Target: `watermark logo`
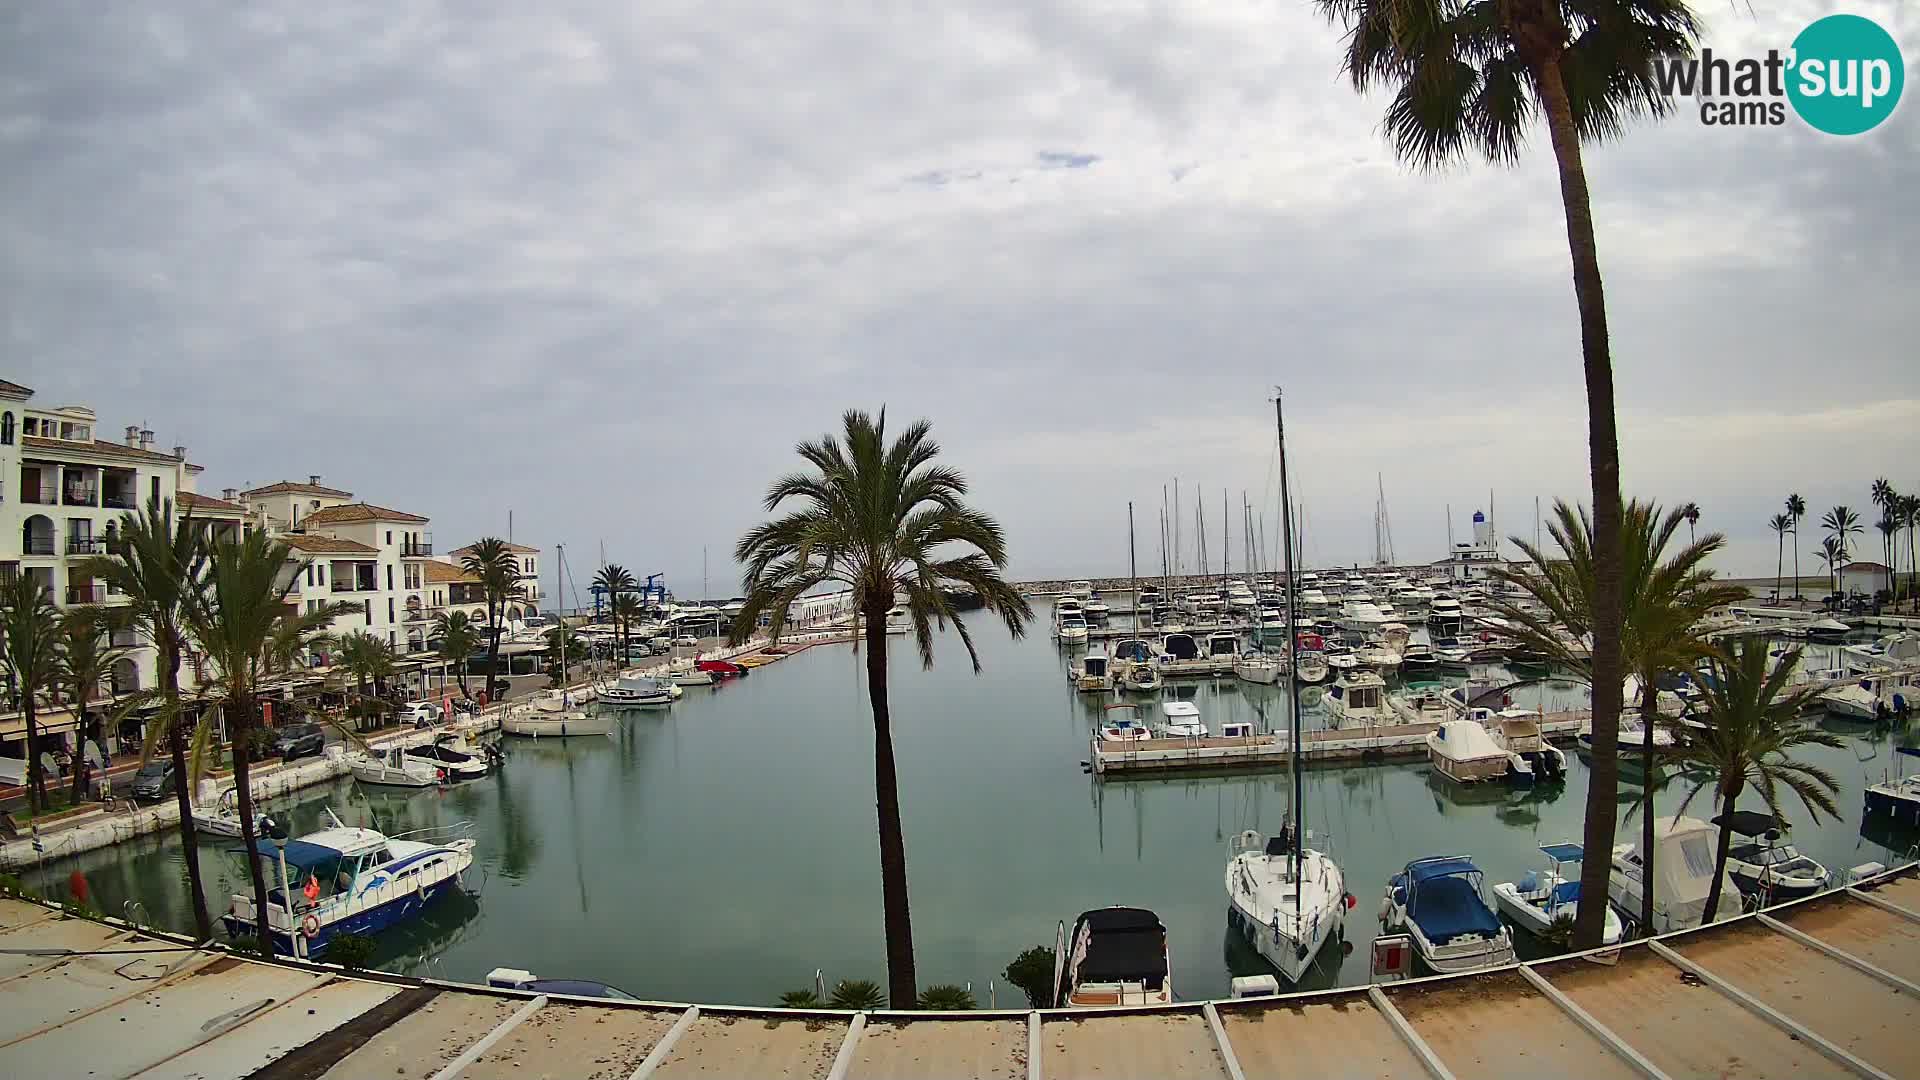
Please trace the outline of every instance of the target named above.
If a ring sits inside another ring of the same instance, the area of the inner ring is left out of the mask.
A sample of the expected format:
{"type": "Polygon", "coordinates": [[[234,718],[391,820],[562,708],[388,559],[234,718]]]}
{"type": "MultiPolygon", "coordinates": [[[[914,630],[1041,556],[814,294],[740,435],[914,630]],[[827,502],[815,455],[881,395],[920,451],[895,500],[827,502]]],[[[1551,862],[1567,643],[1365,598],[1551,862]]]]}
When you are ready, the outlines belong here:
{"type": "Polygon", "coordinates": [[[1777,126],[1785,123],[1788,105],[1809,127],[1834,136],[1863,134],[1885,121],[1897,107],[1904,85],[1904,60],[1889,32],[1870,19],[1848,13],[1824,17],[1803,29],[1786,52],[1771,48],[1764,57],[1724,58],[1705,48],[1698,57],[1667,57],[1656,62],[1656,77],[1663,95],[1696,98],[1701,123],[1708,126],[1777,126]]]}

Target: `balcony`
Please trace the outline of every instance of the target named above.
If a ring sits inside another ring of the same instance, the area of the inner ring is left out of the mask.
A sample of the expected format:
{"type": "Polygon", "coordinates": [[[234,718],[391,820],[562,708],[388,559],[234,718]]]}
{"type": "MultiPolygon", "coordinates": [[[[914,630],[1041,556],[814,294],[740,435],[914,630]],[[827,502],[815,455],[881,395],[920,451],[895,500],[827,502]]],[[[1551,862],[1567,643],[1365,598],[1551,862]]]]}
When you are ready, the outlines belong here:
{"type": "Polygon", "coordinates": [[[109,491],[103,495],[102,504],[107,508],[127,510],[136,510],[138,506],[137,496],[130,491],[126,492],[117,492],[109,491]]]}
{"type": "Polygon", "coordinates": [[[65,491],[63,501],[64,505],[73,506],[98,507],[99,503],[97,489],[90,487],[78,487],[70,486],[65,491]]]}
{"type": "Polygon", "coordinates": [[[53,488],[28,485],[22,488],[21,501],[31,504],[44,505],[55,505],[57,501],[53,488]]]}
{"type": "Polygon", "coordinates": [[[66,595],[68,604],[96,604],[104,602],[105,596],[104,589],[99,583],[69,586],[66,595]]]}
{"type": "Polygon", "coordinates": [[[434,554],[433,543],[431,537],[413,540],[403,541],[401,545],[401,557],[429,557],[434,554]]]}
{"type": "Polygon", "coordinates": [[[23,538],[23,554],[30,556],[53,556],[56,552],[56,545],[55,540],[51,535],[39,536],[30,535],[23,538]]]}
{"type": "Polygon", "coordinates": [[[65,551],[68,556],[104,554],[107,550],[105,538],[101,537],[77,536],[71,536],[66,540],[65,551]]]}
{"type": "Polygon", "coordinates": [[[359,582],[336,580],[330,584],[330,591],[335,594],[362,592],[377,592],[379,587],[373,582],[359,582]]]}

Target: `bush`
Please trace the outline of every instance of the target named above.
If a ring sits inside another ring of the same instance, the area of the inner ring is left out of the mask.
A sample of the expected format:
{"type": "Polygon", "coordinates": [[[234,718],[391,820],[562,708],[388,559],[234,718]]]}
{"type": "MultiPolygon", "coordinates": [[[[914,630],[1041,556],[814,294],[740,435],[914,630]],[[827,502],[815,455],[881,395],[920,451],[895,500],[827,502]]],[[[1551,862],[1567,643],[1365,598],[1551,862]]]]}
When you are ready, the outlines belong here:
{"type": "Polygon", "coordinates": [[[918,1007],[925,1010],[944,1011],[963,1011],[977,1008],[976,1001],[970,990],[963,986],[952,984],[938,984],[928,987],[919,994],[918,1007]]]}
{"type": "Polygon", "coordinates": [[[362,969],[368,966],[375,952],[375,943],[372,938],[354,933],[342,933],[331,937],[326,945],[322,959],[350,970],[362,969]]]}
{"type": "Polygon", "coordinates": [[[782,994],[780,1000],[780,1006],[784,1008],[799,1009],[817,1009],[822,1007],[822,1003],[814,991],[809,988],[801,990],[791,991],[782,994]]]}
{"type": "Polygon", "coordinates": [[[828,1003],[830,1008],[852,1010],[871,1010],[883,1007],[886,1003],[885,995],[879,985],[869,980],[843,980],[836,984],[828,1003]]]}
{"type": "Polygon", "coordinates": [[[1026,996],[1031,1008],[1052,1008],[1054,1003],[1055,954],[1051,947],[1037,946],[1021,952],[1002,974],[1008,983],[1019,988],[1026,996]]]}
{"type": "Polygon", "coordinates": [[[273,730],[256,728],[248,730],[249,761],[261,761],[273,755],[276,734],[273,730]]]}

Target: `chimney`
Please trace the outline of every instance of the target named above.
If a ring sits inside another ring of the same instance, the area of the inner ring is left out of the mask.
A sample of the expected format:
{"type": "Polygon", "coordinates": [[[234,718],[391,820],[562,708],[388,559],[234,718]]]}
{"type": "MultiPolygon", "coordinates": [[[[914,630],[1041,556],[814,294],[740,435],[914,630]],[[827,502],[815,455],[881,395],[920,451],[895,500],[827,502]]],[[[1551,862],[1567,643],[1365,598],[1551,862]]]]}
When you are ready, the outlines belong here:
{"type": "Polygon", "coordinates": [[[141,429],[138,433],[140,449],[151,451],[153,446],[155,435],[151,429],[141,429]]]}
{"type": "Polygon", "coordinates": [[[125,430],[124,439],[125,445],[129,447],[137,447],[139,444],[139,434],[140,430],[138,425],[128,425],[125,430]]]}
{"type": "Polygon", "coordinates": [[[222,490],[222,497],[224,501],[233,502],[237,501],[238,492],[236,488],[230,487],[222,490]]]}
{"type": "Polygon", "coordinates": [[[183,445],[177,445],[173,447],[173,456],[178,460],[184,462],[187,457],[187,448],[183,445]]]}
{"type": "Polygon", "coordinates": [[[309,474],[309,480],[308,482],[310,486],[320,486],[321,474],[309,474]]]}

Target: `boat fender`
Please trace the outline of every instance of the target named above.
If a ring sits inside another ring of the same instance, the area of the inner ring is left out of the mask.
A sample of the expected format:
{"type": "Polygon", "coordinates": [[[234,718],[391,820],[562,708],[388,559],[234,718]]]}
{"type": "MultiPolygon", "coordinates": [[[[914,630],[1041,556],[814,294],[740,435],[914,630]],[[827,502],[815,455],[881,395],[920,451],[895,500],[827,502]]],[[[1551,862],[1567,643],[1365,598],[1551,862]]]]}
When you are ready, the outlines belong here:
{"type": "Polygon", "coordinates": [[[1344,894],[1344,902],[1347,909],[1352,910],[1357,907],[1357,898],[1349,892],[1344,894]]]}
{"type": "Polygon", "coordinates": [[[1380,905],[1378,913],[1378,921],[1385,925],[1389,921],[1392,910],[1392,903],[1390,898],[1383,896],[1380,905]]]}
{"type": "Polygon", "coordinates": [[[307,939],[311,940],[317,936],[321,925],[317,915],[308,914],[301,924],[301,932],[307,939]]]}

